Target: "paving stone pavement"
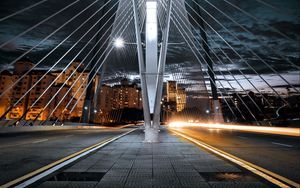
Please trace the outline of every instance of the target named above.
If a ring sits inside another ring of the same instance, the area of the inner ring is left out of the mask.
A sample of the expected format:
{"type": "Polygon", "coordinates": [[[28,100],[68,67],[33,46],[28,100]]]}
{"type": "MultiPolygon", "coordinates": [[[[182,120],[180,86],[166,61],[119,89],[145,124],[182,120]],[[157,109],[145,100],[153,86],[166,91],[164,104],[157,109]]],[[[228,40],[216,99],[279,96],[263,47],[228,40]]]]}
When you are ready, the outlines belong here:
{"type": "Polygon", "coordinates": [[[57,175],[38,185],[37,187],[42,188],[69,187],[88,188],[117,188],[121,187],[130,188],[161,188],[165,187],[176,188],[191,188],[195,187],[212,188],[245,188],[260,188],[269,186],[251,174],[245,171],[240,169],[226,161],[213,155],[189,142],[176,136],[164,129],[160,130],[160,143],[143,143],[144,131],[140,129],[111,143],[57,175]]]}

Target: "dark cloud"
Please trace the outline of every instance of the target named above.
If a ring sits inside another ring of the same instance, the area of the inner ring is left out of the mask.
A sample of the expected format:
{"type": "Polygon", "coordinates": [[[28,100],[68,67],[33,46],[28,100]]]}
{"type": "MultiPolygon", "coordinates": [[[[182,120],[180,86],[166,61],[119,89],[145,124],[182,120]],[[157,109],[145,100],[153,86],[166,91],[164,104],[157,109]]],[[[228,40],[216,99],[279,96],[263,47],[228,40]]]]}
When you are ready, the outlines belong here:
{"type": "MultiPolygon", "coordinates": [[[[300,14],[298,9],[300,5],[298,0],[272,0],[265,1],[273,6],[280,8],[280,11],[271,9],[255,0],[227,0],[231,3],[259,18],[259,22],[239,11],[222,0],[200,0],[200,5],[225,26],[231,33],[224,29],[205,12],[201,12],[207,23],[224,38],[221,39],[210,27],[206,26],[209,42],[212,49],[212,58],[216,65],[217,80],[225,84],[227,81],[234,82],[233,78],[223,79],[221,75],[230,75],[227,69],[242,79],[241,72],[261,84],[255,73],[240,59],[240,55],[258,72],[266,76],[273,85],[281,85],[282,81],[260,60],[248,51],[247,46],[255,52],[275,70],[283,74],[289,74],[294,71],[295,67],[280,57],[280,55],[290,60],[294,64],[300,66],[299,47],[300,14]],[[253,34],[249,34],[216,10],[208,2],[214,5],[253,34]],[[270,27],[274,28],[291,38],[292,40],[287,39],[270,27]],[[232,60],[227,59],[221,50],[232,60]],[[235,35],[239,40],[235,39],[231,34],[235,35]],[[227,46],[223,39],[232,47],[227,46]],[[273,51],[266,47],[272,47],[273,51]],[[274,52],[278,50],[280,54],[274,52]]],[[[90,0],[80,1],[70,8],[34,29],[16,40],[12,41],[0,49],[0,69],[6,68],[9,63],[37,44],[45,37],[53,32],[59,27],[70,20],[83,9],[94,1],[90,0]]],[[[74,1],[70,0],[52,0],[44,3],[28,11],[0,23],[0,45],[46,18],[74,1]]],[[[78,54],[85,44],[95,33],[99,27],[94,27],[70,52],[66,53],[77,41],[101,16],[100,11],[94,18],[72,35],[41,63],[40,68],[48,68],[62,56],[66,55],[55,68],[60,69],[70,62],[74,56],[78,55],[77,59],[84,59],[85,54],[89,53],[93,46],[95,40],[92,41],[82,53],[78,54]]],[[[168,51],[166,73],[171,75],[173,71],[181,72],[181,79],[203,83],[203,76],[199,74],[201,66],[207,72],[206,62],[198,62],[186,44],[169,45],[168,51]]],[[[46,55],[66,38],[97,10],[101,7],[104,1],[99,1],[87,11],[79,16],[40,45],[27,54],[33,61],[37,62],[46,55]]],[[[137,55],[133,45],[121,51],[114,50],[107,61],[106,72],[106,80],[117,81],[117,76],[136,75],[138,71],[137,55]]],[[[21,1],[17,0],[1,0],[0,5],[0,18],[40,1],[36,0],[21,1]]],[[[172,23],[169,42],[178,43],[185,42],[172,23]]],[[[128,42],[134,42],[134,32],[129,30],[123,35],[128,42]]],[[[291,74],[289,78],[293,83],[297,81],[295,74],[291,74]]],[[[92,58],[87,58],[84,62],[85,66],[92,58]]],[[[190,87],[195,83],[182,83],[190,87]]],[[[203,50],[198,46],[200,53],[204,54],[203,50]]],[[[186,1],[191,5],[192,0],[186,1]]],[[[113,0],[110,6],[117,1],[113,0]]],[[[199,34],[195,37],[200,40],[199,34]]]]}

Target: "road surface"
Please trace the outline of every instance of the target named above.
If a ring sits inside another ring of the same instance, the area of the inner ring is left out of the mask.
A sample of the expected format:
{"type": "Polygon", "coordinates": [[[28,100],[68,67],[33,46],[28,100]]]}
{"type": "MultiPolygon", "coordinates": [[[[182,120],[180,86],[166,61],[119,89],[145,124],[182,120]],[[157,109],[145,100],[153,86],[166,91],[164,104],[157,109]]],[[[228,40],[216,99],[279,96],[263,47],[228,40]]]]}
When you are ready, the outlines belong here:
{"type": "Polygon", "coordinates": [[[300,137],[294,137],[274,135],[253,133],[218,129],[213,129],[202,127],[186,126],[184,127],[176,128],[176,130],[186,135],[197,139],[233,155],[278,174],[299,183],[300,181],[300,137]]]}
{"type": "Polygon", "coordinates": [[[21,133],[1,134],[0,137],[0,186],[8,182],[53,162],[80,150],[109,138],[126,132],[132,128],[116,129],[102,128],[100,129],[77,129],[65,130],[45,131],[21,133]]]}

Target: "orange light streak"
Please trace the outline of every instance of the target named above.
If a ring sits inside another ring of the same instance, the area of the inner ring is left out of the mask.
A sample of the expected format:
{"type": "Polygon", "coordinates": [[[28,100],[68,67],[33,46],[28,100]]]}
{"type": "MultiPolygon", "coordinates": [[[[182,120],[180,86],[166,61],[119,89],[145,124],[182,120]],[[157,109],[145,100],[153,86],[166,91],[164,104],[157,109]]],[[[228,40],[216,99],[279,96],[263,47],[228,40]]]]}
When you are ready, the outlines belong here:
{"type": "Polygon", "coordinates": [[[233,130],[249,132],[263,133],[266,134],[273,134],[291,136],[295,136],[300,137],[300,128],[280,127],[271,127],[261,126],[241,125],[221,124],[214,124],[198,123],[178,122],[172,122],[167,125],[171,128],[193,127],[200,127],[212,129],[218,129],[233,130]]]}

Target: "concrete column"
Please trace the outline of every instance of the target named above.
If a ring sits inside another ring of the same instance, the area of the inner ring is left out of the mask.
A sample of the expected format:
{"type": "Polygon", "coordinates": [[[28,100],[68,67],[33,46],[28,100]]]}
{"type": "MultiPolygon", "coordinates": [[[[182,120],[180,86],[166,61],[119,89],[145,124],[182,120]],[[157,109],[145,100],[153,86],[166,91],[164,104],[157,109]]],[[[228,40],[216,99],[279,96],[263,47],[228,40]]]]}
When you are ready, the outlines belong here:
{"type": "Polygon", "coordinates": [[[141,82],[141,87],[143,103],[144,119],[145,131],[145,135],[146,137],[147,128],[148,130],[151,126],[150,110],[149,107],[148,94],[146,82],[145,73],[145,66],[144,61],[142,48],[142,44],[140,32],[140,26],[138,13],[138,9],[137,5],[136,0],[132,0],[133,4],[134,18],[135,27],[135,31],[137,47],[138,56],[139,70],[141,82]]]}
{"type": "Polygon", "coordinates": [[[168,44],[169,35],[170,21],[172,4],[172,0],[169,0],[167,10],[166,25],[163,31],[163,40],[161,46],[159,62],[158,71],[157,84],[157,88],[155,104],[153,124],[154,129],[159,129],[160,121],[161,102],[162,96],[163,86],[163,82],[165,67],[166,59],[168,44]]]}
{"type": "Polygon", "coordinates": [[[152,114],[154,113],[154,109],[155,99],[157,90],[157,86],[158,64],[158,48],[157,44],[158,36],[157,12],[157,1],[155,0],[147,0],[146,5],[146,34],[145,38],[146,44],[146,80],[147,84],[148,96],[150,112],[152,114]]]}

